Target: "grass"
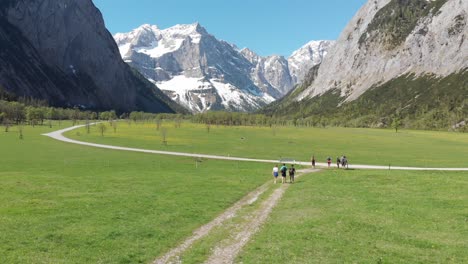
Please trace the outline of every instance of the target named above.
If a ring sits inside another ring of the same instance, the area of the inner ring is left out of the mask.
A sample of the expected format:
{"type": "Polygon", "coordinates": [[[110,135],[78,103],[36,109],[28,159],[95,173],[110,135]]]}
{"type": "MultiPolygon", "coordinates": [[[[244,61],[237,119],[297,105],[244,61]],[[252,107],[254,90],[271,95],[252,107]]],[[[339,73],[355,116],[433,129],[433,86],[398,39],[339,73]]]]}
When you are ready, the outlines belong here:
{"type": "MultiPolygon", "coordinates": [[[[17,127],[10,128],[10,133],[0,132],[0,263],[145,263],[152,260],[180,242],[199,226],[208,222],[250,191],[269,180],[270,165],[205,160],[196,169],[194,159],[104,150],[59,142],[39,135],[58,128],[37,127],[24,127],[24,139],[19,141],[17,127]]],[[[72,124],[61,124],[65,127],[72,124]]]]}
{"type": "Polygon", "coordinates": [[[256,201],[242,208],[231,218],[218,227],[213,229],[209,234],[195,243],[180,257],[181,261],[185,264],[194,264],[206,262],[211,255],[214,248],[221,243],[226,243],[225,240],[230,238],[243,227],[244,222],[248,220],[250,216],[254,211],[259,209],[262,203],[272,194],[274,190],[281,187],[281,184],[274,185],[269,182],[268,188],[264,193],[260,195],[256,201]]]}
{"type": "MultiPolygon", "coordinates": [[[[197,169],[194,159],[98,149],[59,142],[39,135],[60,128],[24,127],[24,140],[18,139],[18,127],[0,133],[0,263],[148,263],[185,239],[198,227],[210,221],[250,191],[271,179],[271,164],[203,160],[197,169]]],[[[262,230],[253,239],[238,259],[244,263],[326,263],[335,262],[420,263],[424,262],[457,263],[468,262],[467,246],[468,224],[468,181],[466,172],[430,172],[327,170],[300,178],[286,193],[262,230]]],[[[275,129],[258,127],[211,127],[209,134],[205,126],[187,123],[176,129],[172,123],[166,123],[168,146],[161,144],[161,136],[153,124],[129,124],[120,122],[115,133],[109,126],[103,138],[93,125],[90,135],[83,128],[69,132],[68,136],[81,140],[124,146],[261,158],[291,157],[308,160],[313,152],[321,162],[328,155],[347,154],[354,163],[382,164],[424,166],[466,166],[468,136],[464,134],[417,131],[404,131],[397,134],[389,130],[330,128],[326,129],[281,127],[275,129]]],[[[234,226],[253,210],[275,187],[271,187],[256,203],[239,211],[238,216],[197,243],[182,257],[188,264],[205,260],[211,249],[234,226]]]]}
{"type": "Polygon", "coordinates": [[[209,134],[204,125],[189,123],[183,123],[181,128],[174,128],[174,124],[167,121],[162,125],[167,129],[167,146],[162,144],[161,130],[156,131],[156,124],[146,123],[131,123],[119,122],[116,134],[109,127],[103,138],[96,127],[92,127],[91,133],[87,134],[85,128],[80,129],[69,132],[65,135],[75,139],[106,144],[135,147],[140,148],[235,156],[254,158],[279,159],[281,157],[293,158],[304,161],[310,160],[311,155],[315,155],[318,162],[325,162],[328,156],[335,158],[343,154],[347,155],[351,164],[362,164],[404,166],[437,167],[466,167],[468,154],[468,134],[444,132],[403,130],[397,133],[393,130],[353,128],[313,128],[279,127],[274,128],[264,127],[235,127],[211,126],[209,134]]]}
{"type": "Polygon", "coordinates": [[[468,239],[468,180],[466,172],[427,172],[328,170],[323,172],[304,176],[284,196],[261,231],[252,239],[235,262],[250,263],[468,263],[468,239]]]}

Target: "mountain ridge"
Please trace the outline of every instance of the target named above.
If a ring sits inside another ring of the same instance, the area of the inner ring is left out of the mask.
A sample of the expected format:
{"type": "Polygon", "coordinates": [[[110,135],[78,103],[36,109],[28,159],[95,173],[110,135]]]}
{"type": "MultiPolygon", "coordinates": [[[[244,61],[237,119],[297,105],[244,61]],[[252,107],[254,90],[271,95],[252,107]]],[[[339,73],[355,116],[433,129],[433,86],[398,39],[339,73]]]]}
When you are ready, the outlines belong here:
{"type": "Polygon", "coordinates": [[[127,33],[116,33],[114,37],[118,45],[123,59],[133,67],[139,70],[146,78],[160,87],[174,100],[184,105],[195,113],[210,110],[253,111],[279,98],[288,92],[295,84],[290,72],[287,59],[282,56],[275,55],[263,57],[248,49],[238,49],[236,45],[217,39],[198,23],[191,24],[179,24],[166,29],[161,29],[154,25],[145,24],[127,33]]]}

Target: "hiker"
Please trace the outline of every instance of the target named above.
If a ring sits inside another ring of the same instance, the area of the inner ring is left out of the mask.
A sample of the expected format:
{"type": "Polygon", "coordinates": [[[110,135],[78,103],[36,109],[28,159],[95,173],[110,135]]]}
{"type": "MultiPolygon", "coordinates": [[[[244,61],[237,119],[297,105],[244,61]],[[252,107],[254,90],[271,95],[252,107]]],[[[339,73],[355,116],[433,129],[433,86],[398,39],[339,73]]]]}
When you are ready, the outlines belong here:
{"type": "Polygon", "coordinates": [[[312,166],[315,170],[315,167],[316,161],[314,156],[312,156],[311,162],[312,164],[312,166]]]}
{"type": "Polygon", "coordinates": [[[275,165],[272,172],[274,179],[274,184],[276,184],[278,175],[279,175],[279,172],[278,165],[275,165]]]}
{"type": "Polygon", "coordinates": [[[336,162],[338,168],[340,168],[340,165],[341,161],[339,157],[338,156],[336,160],[337,164],[336,162]]]}
{"type": "Polygon", "coordinates": [[[293,183],[294,181],[295,171],[296,171],[293,164],[292,166],[291,164],[291,168],[289,169],[290,183],[293,183]]]}
{"type": "Polygon", "coordinates": [[[328,168],[330,168],[331,164],[331,157],[328,157],[327,160],[328,168]]]}
{"type": "Polygon", "coordinates": [[[282,178],[282,182],[283,184],[286,183],[286,174],[288,169],[287,168],[285,164],[283,164],[283,165],[280,169],[281,174],[282,178]]]}
{"type": "Polygon", "coordinates": [[[341,163],[342,167],[343,168],[348,168],[348,162],[346,156],[343,156],[342,165],[341,163]]]}

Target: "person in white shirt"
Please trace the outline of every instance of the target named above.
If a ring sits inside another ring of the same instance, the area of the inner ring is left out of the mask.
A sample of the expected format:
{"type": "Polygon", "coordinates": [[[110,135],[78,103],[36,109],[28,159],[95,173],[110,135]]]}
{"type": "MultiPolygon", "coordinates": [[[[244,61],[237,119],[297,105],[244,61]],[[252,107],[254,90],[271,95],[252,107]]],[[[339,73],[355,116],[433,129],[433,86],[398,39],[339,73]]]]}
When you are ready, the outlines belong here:
{"type": "Polygon", "coordinates": [[[274,179],[274,183],[276,184],[278,176],[279,176],[279,172],[278,165],[275,165],[272,172],[274,179]]]}

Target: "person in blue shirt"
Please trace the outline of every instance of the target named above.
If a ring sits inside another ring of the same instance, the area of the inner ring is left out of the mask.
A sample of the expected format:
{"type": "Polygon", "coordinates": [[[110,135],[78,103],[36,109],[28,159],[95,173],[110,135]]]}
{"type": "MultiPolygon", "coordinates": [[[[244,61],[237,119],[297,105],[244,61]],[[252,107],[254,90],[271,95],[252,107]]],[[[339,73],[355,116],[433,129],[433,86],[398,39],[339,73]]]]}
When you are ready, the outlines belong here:
{"type": "Polygon", "coordinates": [[[283,184],[286,183],[286,176],[288,169],[284,163],[283,165],[280,169],[281,174],[282,178],[282,182],[283,184]]]}

